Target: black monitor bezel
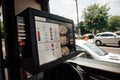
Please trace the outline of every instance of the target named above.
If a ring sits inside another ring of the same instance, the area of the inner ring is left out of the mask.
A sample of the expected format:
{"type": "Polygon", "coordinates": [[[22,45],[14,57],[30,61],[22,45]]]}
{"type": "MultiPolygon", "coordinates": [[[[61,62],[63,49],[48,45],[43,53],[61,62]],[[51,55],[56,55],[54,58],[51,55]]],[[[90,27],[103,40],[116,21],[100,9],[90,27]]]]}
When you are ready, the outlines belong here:
{"type": "MultiPolygon", "coordinates": [[[[62,57],[57,59],[57,60],[47,63],[43,64],[44,65],[39,65],[38,52],[36,36],[36,31],[34,25],[35,27],[35,20],[34,16],[38,16],[54,20],[66,23],[68,23],[72,24],[73,28],[73,33],[74,31],[74,24],[72,20],[62,17],[61,17],[57,15],[52,14],[44,11],[40,11],[32,8],[29,8],[27,9],[20,14],[20,16],[22,16],[25,18],[23,19],[28,18],[30,19],[26,22],[30,23],[26,26],[28,27],[29,25],[29,28],[27,28],[28,32],[27,30],[27,34],[30,34],[29,37],[30,40],[29,41],[32,51],[32,57],[31,55],[32,59],[33,65],[32,67],[34,68],[34,72],[32,69],[32,71],[29,69],[30,72],[34,74],[35,74],[48,69],[57,65],[71,58],[72,58],[78,54],[76,51],[76,48],[73,54],[68,54],[70,55],[64,56],[62,57]]],[[[72,37],[74,37],[74,47],[75,45],[75,36],[72,37]]],[[[74,33],[72,34],[74,35],[74,33]]]]}

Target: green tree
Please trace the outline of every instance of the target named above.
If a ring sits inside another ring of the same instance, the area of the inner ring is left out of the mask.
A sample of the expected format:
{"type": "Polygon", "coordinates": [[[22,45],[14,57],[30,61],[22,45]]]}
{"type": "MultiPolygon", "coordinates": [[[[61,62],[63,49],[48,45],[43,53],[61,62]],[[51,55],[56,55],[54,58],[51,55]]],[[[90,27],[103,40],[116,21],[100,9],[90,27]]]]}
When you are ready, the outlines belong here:
{"type": "Polygon", "coordinates": [[[84,22],[82,21],[79,23],[80,27],[79,27],[81,31],[81,35],[83,35],[87,33],[90,33],[90,31],[85,29],[84,22]]]}
{"type": "Polygon", "coordinates": [[[94,33],[98,32],[97,31],[101,32],[99,31],[104,31],[105,26],[106,28],[108,18],[109,16],[108,17],[108,12],[110,8],[106,6],[108,5],[106,4],[102,6],[101,6],[98,4],[92,4],[94,5],[90,5],[88,8],[84,9],[83,13],[84,23],[86,29],[93,32],[94,33]]]}
{"type": "Polygon", "coordinates": [[[107,30],[114,32],[115,31],[120,30],[120,16],[113,16],[109,18],[108,21],[108,25],[107,30]]]}

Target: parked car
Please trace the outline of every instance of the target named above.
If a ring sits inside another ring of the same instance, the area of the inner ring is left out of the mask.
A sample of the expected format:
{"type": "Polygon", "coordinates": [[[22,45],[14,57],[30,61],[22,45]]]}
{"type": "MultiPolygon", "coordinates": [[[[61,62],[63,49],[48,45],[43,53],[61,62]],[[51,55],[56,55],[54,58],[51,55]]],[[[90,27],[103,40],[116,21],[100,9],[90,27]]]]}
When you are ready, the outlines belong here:
{"type": "Polygon", "coordinates": [[[119,47],[120,45],[120,35],[115,34],[117,33],[109,32],[104,32],[102,33],[98,33],[95,38],[94,41],[95,44],[99,46],[100,45],[111,44],[115,44],[116,46],[116,43],[119,47]]]}
{"type": "Polygon", "coordinates": [[[90,33],[86,34],[84,34],[83,36],[83,40],[86,36],[88,39],[94,39],[94,34],[90,33]]]}
{"type": "Polygon", "coordinates": [[[76,50],[79,51],[84,51],[77,56],[78,57],[82,57],[89,58],[97,60],[105,61],[117,63],[120,63],[120,54],[114,53],[109,53],[101,49],[97,46],[86,41],[82,40],[76,40],[76,50]]]}
{"type": "Polygon", "coordinates": [[[89,34],[85,34],[81,37],[86,41],[87,41],[91,43],[94,43],[94,39],[95,35],[91,33],[87,33],[89,34]]]}
{"type": "Polygon", "coordinates": [[[120,35],[120,31],[117,31],[113,33],[117,34],[119,37],[120,35]]]}

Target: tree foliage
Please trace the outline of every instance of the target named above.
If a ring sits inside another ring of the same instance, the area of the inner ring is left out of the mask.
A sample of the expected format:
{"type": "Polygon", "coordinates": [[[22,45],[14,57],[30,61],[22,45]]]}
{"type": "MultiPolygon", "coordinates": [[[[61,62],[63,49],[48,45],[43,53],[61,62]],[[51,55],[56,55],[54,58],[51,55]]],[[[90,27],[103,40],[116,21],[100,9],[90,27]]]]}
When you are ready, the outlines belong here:
{"type": "Polygon", "coordinates": [[[109,18],[108,21],[108,25],[107,30],[115,32],[114,31],[120,30],[120,16],[113,16],[109,18]]]}
{"type": "Polygon", "coordinates": [[[96,32],[93,33],[96,33],[97,29],[99,31],[103,31],[104,29],[105,26],[106,28],[108,18],[109,16],[108,17],[108,12],[110,8],[108,8],[106,4],[102,6],[101,6],[98,4],[92,4],[94,5],[90,5],[88,8],[84,9],[83,13],[84,21],[85,28],[92,31],[92,30],[96,32]]]}
{"type": "Polygon", "coordinates": [[[84,22],[82,21],[78,24],[80,25],[81,35],[88,33],[90,33],[90,31],[85,29],[84,22]]]}

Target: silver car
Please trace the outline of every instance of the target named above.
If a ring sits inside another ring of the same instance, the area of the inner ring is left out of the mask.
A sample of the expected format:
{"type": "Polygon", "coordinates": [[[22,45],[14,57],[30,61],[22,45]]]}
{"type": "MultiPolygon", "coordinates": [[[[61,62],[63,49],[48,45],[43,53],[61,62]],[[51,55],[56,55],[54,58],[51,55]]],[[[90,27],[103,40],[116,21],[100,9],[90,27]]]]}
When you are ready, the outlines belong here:
{"type": "Polygon", "coordinates": [[[115,33],[111,32],[105,32],[101,33],[98,33],[95,38],[94,41],[95,44],[99,46],[100,45],[110,44],[111,45],[112,44],[120,46],[120,36],[115,33]]]}
{"type": "Polygon", "coordinates": [[[120,65],[120,54],[118,53],[113,53],[107,52],[101,49],[97,46],[86,41],[82,40],[76,40],[76,50],[79,51],[84,51],[76,56],[77,57],[82,57],[91,59],[105,61],[115,63],[119,63],[120,65]]]}

